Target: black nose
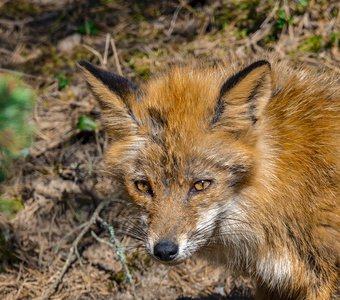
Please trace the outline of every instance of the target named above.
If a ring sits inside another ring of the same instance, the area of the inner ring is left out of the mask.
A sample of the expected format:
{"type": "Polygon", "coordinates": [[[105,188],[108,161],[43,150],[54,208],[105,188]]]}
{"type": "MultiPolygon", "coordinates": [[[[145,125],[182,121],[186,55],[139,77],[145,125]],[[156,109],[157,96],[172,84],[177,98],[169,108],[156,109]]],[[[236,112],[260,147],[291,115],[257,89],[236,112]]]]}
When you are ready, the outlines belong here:
{"type": "Polygon", "coordinates": [[[166,261],[170,261],[174,259],[177,256],[178,252],[178,245],[171,241],[167,240],[161,240],[163,241],[159,241],[154,247],[154,255],[160,259],[161,260],[166,261]]]}

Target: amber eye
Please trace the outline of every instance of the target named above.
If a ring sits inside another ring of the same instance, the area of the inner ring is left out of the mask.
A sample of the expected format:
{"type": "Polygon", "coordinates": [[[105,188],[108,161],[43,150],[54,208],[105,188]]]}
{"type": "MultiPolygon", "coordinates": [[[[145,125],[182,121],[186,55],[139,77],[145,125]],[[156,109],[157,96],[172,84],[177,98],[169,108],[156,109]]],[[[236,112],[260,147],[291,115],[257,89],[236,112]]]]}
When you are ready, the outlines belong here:
{"type": "Polygon", "coordinates": [[[135,186],[136,187],[138,191],[152,195],[153,195],[153,191],[149,182],[145,180],[138,180],[134,182],[135,186]]]}
{"type": "Polygon", "coordinates": [[[193,186],[193,190],[196,191],[202,191],[206,189],[210,186],[212,181],[210,180],[202,180],[195,182],[193,186]]]}

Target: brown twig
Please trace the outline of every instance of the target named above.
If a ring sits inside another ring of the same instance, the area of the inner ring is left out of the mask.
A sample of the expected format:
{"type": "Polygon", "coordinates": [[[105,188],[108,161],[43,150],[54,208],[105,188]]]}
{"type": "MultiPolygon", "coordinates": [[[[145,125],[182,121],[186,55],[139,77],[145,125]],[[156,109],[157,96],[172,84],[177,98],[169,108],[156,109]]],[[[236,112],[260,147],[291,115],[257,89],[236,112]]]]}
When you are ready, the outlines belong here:
{"type": "Polygon", "coordinates": [[[105,67],[107,64],[108,53],[110,42],[110,35],[108,32],[106,36],[105,46],[103,58],[103,61],[102,63],[105,67]]]}
{"type": "Polygon", "coordinates": [[[102,56],[98,51],[91,47],[85,44],[82,45],[82,46],[93,54],[97,57],[98,57],[99,61],[100,61],[100,65],[103,65],[103,58],[102,56]]]}
{"type": "Polygon", "coordinates": [[[102,201],[97,207],[94,212],[89,221],[85,223],[86,225],[77,237],[73,243],[71,247],[67,258],[62,269],[61,270],[58,275],[50,286],[40,298],[40,300],[46,300],[50,298],[50,297],[55,291],[60,283],[61,283],[64,276],[68,269],[76,259],[76,255],[78,244],[86,233],[88,232],[90,228],[96,221],[100,212],[110,201],[102,201]]]}
{"type": "Polygon", "coordinates": [[[111,46],[112,48],[115,61],[118,74],[122,76],[123,75],[121,67],[119,60],[117,51],[114,40],[115,39],[111,38],[111,46]]]}
{"type": "MultiPolygon", "coordinates": [[[[112,225],[107,223],[107,222],[98,216],[97,219],[103,227],[105,227],[108,231],[109,232],[110,246],[112,249],[117,255],[119,260],[122,264],[123,269],[127,283],[131,283],[132,281],[132,277],[128,268],[126,260],[125,251],[123,247],[117,238],[116,238],[114,229],[112,225]]],[[[96,236],[94,232],[91,232],[94,237],[96,236]]],[[[98,235],[97,238],[99,239],[98,235]]]]}
{"type": "Polygon", "coordinates": [[[182,8],[182,7],[180,4],[176,9],[174,13],[171,21],[170,26],[167,32],[166,33],[166,34],[168,37],[171,36],[172,33],[175,27],[178,16],[179,13],[182,8]]]}

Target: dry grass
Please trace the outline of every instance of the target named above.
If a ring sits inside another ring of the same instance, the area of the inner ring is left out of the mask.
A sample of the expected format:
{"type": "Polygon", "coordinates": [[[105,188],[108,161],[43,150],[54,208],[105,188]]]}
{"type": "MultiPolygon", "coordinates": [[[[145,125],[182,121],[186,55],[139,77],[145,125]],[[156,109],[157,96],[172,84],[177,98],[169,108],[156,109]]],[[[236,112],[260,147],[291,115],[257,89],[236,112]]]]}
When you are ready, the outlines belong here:
{"type": "MultiPolygon", "coordinates": [[[[45,294],[64,265],[73,242],[82,230],[100,201],[112,198],[121,189],[103,173],[101,159],[106,147],[107,139],[98,119],[100,112],[98,106],[75,68],[76,60],[86,59],[138,81],[142,80],[171,63],[183,61],[192,56],[207,59],[222,59],[226,56],[241,57],[270,50],[276,52],[281,60],[306,63],[313,68],[331,70],[340,74],[340,54],[339,50],[340,26],[339,1],[272,1],[255,0],[205,1],[148,1],[22,0],[0,1],[0,73],[19,74],[37,92],[38,100],[33,118],[37,129],[37,138],[27,158],[23,161],[18,161],[10,179],[0,187],[1,197],[21,199],[26,207],[9,221],[1,217],[0,228],[11,228],[17,257],[16,263],[9,263],[0,275],[0,299],[36,299],[45,294]],[[89,116],[97,121],[97,130],[84,133],[76,127],[80,115],[89,116]]],[[[126,202],[113,204],[101,212],[102,217],[116,226],[121,243],[126,247],[128,264],[134,281],[130,286],[123,281],[122,265],[107,244],[98,242],[88,231],[77,245],[77,252],[51,299],[175,299],[181,296],[194,297],[215,293],[221,299],[221,294],[239,293],[240,289],[246,293],[251,290],[251,283],[242,278],[234,277],[219,269],[206,266],[203,262],[192,260],[178,267],[168,268],[151,262],[138,242],[123,234],[126,219],[135,217],[135,209],[126,202]]],[[[107,232],[98,223],[89,228],[102,238],[107,239],[107,232]]]]}

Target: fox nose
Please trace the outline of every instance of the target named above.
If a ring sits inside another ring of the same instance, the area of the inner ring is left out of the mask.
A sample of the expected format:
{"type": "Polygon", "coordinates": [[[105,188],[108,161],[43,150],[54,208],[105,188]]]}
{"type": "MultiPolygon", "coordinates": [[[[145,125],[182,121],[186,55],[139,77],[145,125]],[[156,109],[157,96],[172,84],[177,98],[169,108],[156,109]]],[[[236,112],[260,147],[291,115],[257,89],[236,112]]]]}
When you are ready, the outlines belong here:
{"type": "Polygon", "coordinates": [[[166,261],[170,261],[174,259],[177,256],[178,252],[178,245],[175,243],[171,241],[167,240],[160,240],[154,247],[154,255],[161,260],[166,261]]]}

